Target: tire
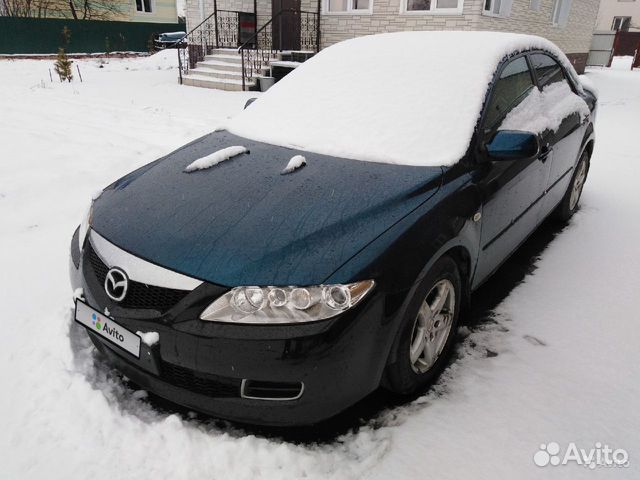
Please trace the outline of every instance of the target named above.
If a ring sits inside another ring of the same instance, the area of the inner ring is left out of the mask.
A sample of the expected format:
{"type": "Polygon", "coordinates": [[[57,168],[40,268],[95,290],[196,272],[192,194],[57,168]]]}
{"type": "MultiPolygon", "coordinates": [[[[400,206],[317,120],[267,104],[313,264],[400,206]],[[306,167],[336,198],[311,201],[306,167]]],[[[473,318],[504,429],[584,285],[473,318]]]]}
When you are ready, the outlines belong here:
{"type": "Polygon", "coordinates": [[[436,379],[445,367],[452,352],[455,341],[463,291],[461,278],[457,265],[452,258],[445,256],[438,260],[427,274],[412,298],[391,351],[395,353],[395,362],[387,366],[383,387],[397,394],[410,395],[424,389],[436,379]],[[437,299],[442,299],[442,294],[446,289],[448,295],[444,299],[442,309],[437,311],[437,299]],[[424,348],[419,347],[422,340],[424,348]],[[416,358],[418,351],[421,355],[416,358]]]}
{"type": "Polygon", "coordinates": [[[584,151],[575,169],[570,183],[562,200],[554,213],[555,218],[563,222],[568,221],[579,208],[579,202],[583,187],[586,180],[589,168],[589,153],[584,151]]]}

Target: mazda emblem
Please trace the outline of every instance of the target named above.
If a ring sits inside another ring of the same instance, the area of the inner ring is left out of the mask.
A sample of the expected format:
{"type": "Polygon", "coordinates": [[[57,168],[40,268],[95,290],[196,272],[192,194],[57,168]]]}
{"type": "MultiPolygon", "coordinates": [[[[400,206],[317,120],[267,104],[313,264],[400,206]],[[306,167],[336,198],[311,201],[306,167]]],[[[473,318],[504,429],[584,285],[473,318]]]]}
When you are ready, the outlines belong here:
{"type": "Polygon", "coordinates": [[[126,274],[121,268],[114,267],[108,271],[105,279],[104,286],[105,291],[110,298],[115,301],[118,302],[122,301],[126,296],[129,282],[126,274]]]}

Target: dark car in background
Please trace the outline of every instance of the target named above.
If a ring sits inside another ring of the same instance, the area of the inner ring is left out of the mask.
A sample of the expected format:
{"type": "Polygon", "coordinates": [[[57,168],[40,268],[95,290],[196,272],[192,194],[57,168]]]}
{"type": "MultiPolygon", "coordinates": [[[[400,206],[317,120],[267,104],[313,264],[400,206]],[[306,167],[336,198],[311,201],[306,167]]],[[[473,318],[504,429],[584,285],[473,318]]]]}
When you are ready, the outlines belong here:
{"type": "Polygon", "coordinates": [[[141,387],[184,406],[219,417],[256,424],[277,425],[313,424],[338,414],[381,386],[398,394],[414,394],[429,385],[446,366],[469,297],[549,215],[567,221],[577,209],[594,145],[595,95],[583,87],[568,61],[552,44],[536,37],[468,32],[463,35],[421,32],[361,38],[320,52],[238,115],[238,125],[203,137],[111,184],[96,198],[71,242],[71,280],[77,292],[76,318],[109,361],[141,387]],[[410,44],[426,58],[399,55],[386,83],[368,84],[360,75],[380,70],[375,60],[380,50],[410,44]],[[344,109],[333,109],[327,116],[312,114],[341,91],[335,72],[346,61],[354,68],[346,73],[344,109]],[[257,123],[254,139],[245,127],[257,123]],[[329,128],[338,134],[316,136],[329,128]],[[409,93],[397,86],[408,80],[409,93]],[[273,141],[262,138],[273,130],[273,141]],[[386,143],[398,142],[385,151],[386,143]]]}
{"type": "Polygon", "coordinates": [[[179,31],[177,32],[172,32],[162,33],[158,35],[154,42],[157,49],[176,48],[186,48],[187,44],[186,38],[186,32],[179,31]]]}

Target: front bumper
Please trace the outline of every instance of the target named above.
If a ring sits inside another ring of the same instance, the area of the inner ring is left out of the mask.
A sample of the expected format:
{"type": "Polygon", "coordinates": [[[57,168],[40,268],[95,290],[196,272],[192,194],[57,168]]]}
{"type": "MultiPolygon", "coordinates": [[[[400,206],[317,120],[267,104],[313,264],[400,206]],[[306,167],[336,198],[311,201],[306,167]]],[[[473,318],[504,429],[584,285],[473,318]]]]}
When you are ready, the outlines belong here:
{"type": "Polygon", "coordinates": [[[338,414],[377,388],[380,383],[392,337],[390,331],[392,323],[385,315],[384,295],[375,291],[355,309],[332,319],[309,324],[260,326],[254,325],[234,325],[200,321],[197,316],[209,302],[224,292],[225,288],[205,283],[193,291],[164,313],[120,308],[107,297],[86,253],[81,252],[78,263],[70,261],[72,288],[82,288],[86,302],[102,312],[106,307],[118,323],[132,331],[159,332],[160,341],[151,347],[142,344],[140,359],[130,356],[88,330],[92,341],[114,366],[143,388],[180,405],[218,417],[252,424],[280,426],[314,424],[338,414]],[[295,399],[262,399],[246,398],[241,395],[242,382],[246,381],[282,384],[303,384],[301,395],[295,399]]]}

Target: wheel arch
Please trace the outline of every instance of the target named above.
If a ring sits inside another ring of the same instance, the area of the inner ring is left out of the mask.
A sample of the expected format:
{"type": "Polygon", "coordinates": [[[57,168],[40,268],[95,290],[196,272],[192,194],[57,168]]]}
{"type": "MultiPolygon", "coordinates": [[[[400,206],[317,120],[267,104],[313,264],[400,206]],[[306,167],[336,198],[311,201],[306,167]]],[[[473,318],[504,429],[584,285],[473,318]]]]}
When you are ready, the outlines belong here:
{"type": "Polygon", "coordinates": [[[588,155],[589,159],[591,159],[593,152],[595,144],[595,140],[594,138],[590,138],[585,145],[582,152],[586,152],[588,155]]]}
{"type": "Polygon", "coordinates": [[[444,256],[448,256],[452,258],[456,264],[462,281],[463,289],[463,296],[461,305],[462,309],[461,313],[463,314],[467,311],[470,304],[471,292],[472,264],[471,255],[468,249],[462,245],[459,245],[451,248],[442,254],[440,258],[444,256]]]}
{"type": "Polygon", "coordinates": [[[590,123],[588,127],[582,140],[579,152],[578,158],[576,159],[576,163],[578,162],[584,152],[587,152],[590,159],[593,153],[595,145],[595,135],[594,124],[590,123]]]}
{"type": "MultiPolygon", "coordinates": [[[[463,288],[460,314],[464,315],[469,306],[471,294],[471,279],[472,279],[474,263],[469,249],[458,239],[453,239],[440,249],[437,253],[431,257],[416,279],[411,289],[408,291],[400,311],[400,315],[404,316],[416,290],[431,268],[441,259],[445,257],[451,258],[457,266],[462,282],[463,288]]],[[[392,348],[389,352],[386,363],[388,365],[397,360],[397,352],[392,348]]],[[[398,327],[395,332],[392,345],[396,343],[394,338],[402,332],[400,327],[402,322],[398,322],[398,327]]],[[[462,321],[464,317],[460,317],[462,321]]],[[[460,323],[464,324],[464,320],[460,323]]]]}

